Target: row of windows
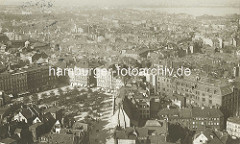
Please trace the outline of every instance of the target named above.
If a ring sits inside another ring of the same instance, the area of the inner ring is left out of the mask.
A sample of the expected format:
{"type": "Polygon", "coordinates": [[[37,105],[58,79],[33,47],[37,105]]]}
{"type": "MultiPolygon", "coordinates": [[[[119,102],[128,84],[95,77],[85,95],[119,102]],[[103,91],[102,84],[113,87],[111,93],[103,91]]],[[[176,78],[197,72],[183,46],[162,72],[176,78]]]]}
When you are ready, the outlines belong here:
{"type": "MultiPolygon", "coordinates": [[[[204,125],[208,124],[209,125],[219,125],[219,123],[217,122],[207,122],[209,123],[204,122],[200,122],[199,124],[204,125]]],[[[193,125],[197,125],[199,123],[197,122],[193,122],[193,125]]]]}
{"type": "MultiPolygon", "coordinates": [[[[187,83],[180,82],[176,82],[177,85],[180,85],[186,88],[189,88],[194,89],[195,87],[195,90],[198,86],[194,83],[189,84],[187,83]]],[[[211,90],[213,94],[217,94],[218,91],[216,89],[212,90],[210,88],[206,88],[205,91],[206,92],[211,93],[211,90]]],[[[195,91],[197,92],[195,93],[200,95],[200,92],[199,91],[195,91]]],[[[204,92],[202,95],[205,96],[204,92]]]]}
{"type": "Polygon", "coordinates": [[[214,120],[212,121],[220,120],[220,118],[193,118],[193,120],[214,120]]]}

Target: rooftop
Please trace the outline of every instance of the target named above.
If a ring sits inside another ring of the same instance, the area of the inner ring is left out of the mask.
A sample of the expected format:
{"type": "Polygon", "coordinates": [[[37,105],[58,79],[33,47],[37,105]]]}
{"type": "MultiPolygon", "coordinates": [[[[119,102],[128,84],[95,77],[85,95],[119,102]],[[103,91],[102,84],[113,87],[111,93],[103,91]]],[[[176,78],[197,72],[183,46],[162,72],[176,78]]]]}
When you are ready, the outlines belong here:
{"type": "Polygon", "coordinates": [[[227,121],[232,122],[238,124],[240,124],[240,117],[229,117],[227,121]]]}

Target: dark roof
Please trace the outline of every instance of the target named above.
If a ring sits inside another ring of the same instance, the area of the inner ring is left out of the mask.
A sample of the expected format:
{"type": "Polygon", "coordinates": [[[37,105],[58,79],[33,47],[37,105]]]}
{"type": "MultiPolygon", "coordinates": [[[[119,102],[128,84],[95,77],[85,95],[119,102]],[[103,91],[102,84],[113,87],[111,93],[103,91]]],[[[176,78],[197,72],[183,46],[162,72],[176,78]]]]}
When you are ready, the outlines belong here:
{"type": "Polygon", "coordinates": [[[130,100],[128,98],[124,98],[122,105],[123,110],[124,110],[130,119],[130,120],[134,120],[138,121],[139,119],[139,113],[136,107],[136,105],[132,104],[130,100]]]}
{"type": "Polygon", "coordinates": [[[35,117],[35,113],[34,115],[33,111],[30,110],[30,108],[23,108],[21,112],[23,116],[27,119],[31,119],[35,117]]]}
{"type": "Polygon", "coordinates": [[[166,115],[169,117],[167,118],[191,118],[191,109],[187,108],[183,109],[171,108],[170,109],[166,108],[161,110],[158,112],[158,114],[159,116],[166,115]]]}
{"type": "Polygon", "coordinates": [[[218,109],[214,108],[202,107],[203,108],[199,107],[194,107],[192,110],[192,117],[200,117],[204,118],[211,117],[222,117],[223,115],[223,113],[218,109]]]}
{"type": "Polygon", "coordinates": [[[52,107],[50,108],[45,110],[45,112],[55,113],[63,109],[59,107],[52,107]]]}
{"type": "Polygon", "coordinates": [[[133,140],[137,137],[147,137],[148,135],[148,129],[146,128],[137,128],[127,127],[126,129],[116,130],[115,133],[115,138],[118,139],[133,139],[133,140]]]}
{"type": "Polygon", "coordinates": [[[42,52],[41,53],[37,53],[32,56],[32,60],[33,62],[36,61],[41,58],[45,59],[49,57],[48,56],[46,53],[42,52]]]}
{"type": "Polygon", "coordinates": [[[41,121],[45,123],[45,122],[49,122],[54,123],[55,121],[55,119],[50,112],[45,113],[44,115],[42,115],[40,119],[41,119],[41,121]]]}
{"type": "Polygon", "coordinates": [[[9,41],[9,38],[4,34],[0,34],[0,42],[7,43],[5,42],[9,41]]]}

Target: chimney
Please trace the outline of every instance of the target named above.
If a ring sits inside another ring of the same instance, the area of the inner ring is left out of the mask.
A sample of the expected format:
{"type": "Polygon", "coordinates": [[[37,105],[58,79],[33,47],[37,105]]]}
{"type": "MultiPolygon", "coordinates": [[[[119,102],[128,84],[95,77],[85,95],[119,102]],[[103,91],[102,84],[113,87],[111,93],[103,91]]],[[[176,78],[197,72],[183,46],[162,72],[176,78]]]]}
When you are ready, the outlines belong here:
{"type": "Polygon", "coordinates": [[[170,105],[167,105],[167,108],[170,109],[170,105]]]}
{"type": "Polygon", "coordinates": [[[214,137],[211,133],[210,137],[213,139],[214,137]]]}

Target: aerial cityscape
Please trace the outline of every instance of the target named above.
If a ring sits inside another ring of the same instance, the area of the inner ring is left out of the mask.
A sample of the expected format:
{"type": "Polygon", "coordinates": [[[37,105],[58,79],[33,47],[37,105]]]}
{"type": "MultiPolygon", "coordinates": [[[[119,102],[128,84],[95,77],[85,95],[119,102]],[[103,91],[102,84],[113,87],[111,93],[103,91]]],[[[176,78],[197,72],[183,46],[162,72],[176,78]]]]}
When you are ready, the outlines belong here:
{"type": "Polygon", "coordinates": [[[240,144],[240,0],[235,0],[138,0],[68,0],[0,0],[0,144],[240,144]]]}

